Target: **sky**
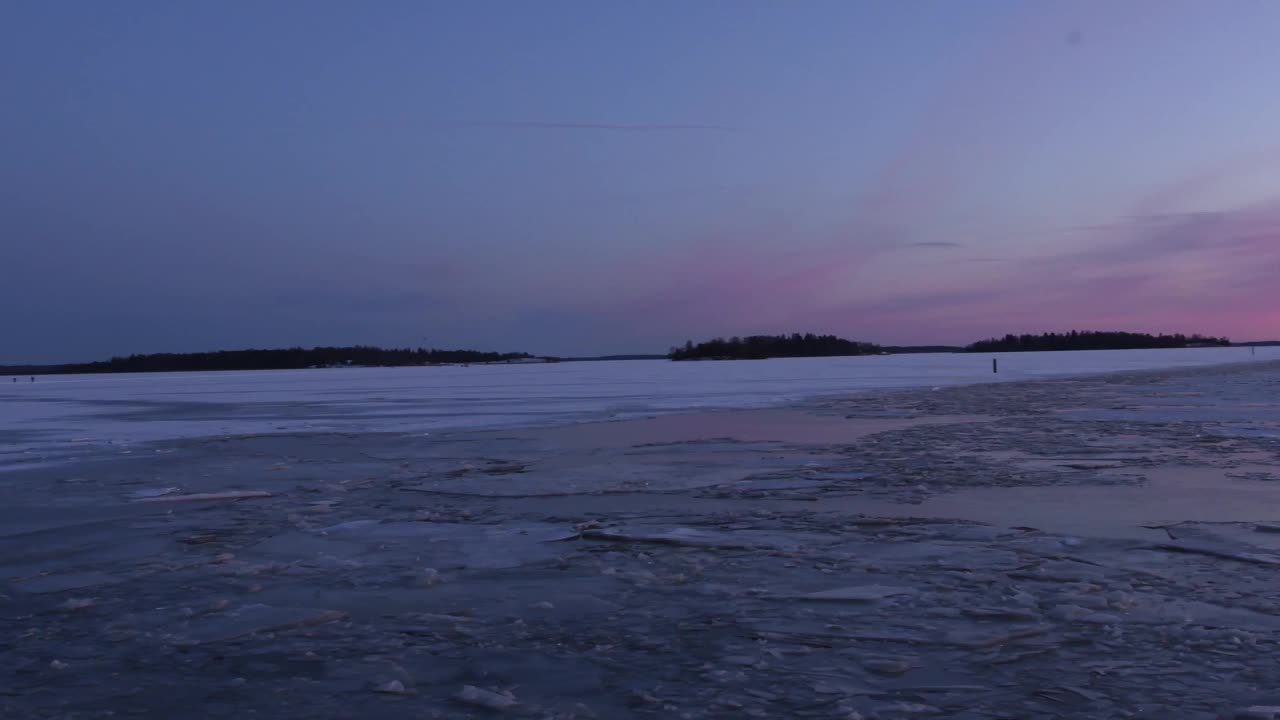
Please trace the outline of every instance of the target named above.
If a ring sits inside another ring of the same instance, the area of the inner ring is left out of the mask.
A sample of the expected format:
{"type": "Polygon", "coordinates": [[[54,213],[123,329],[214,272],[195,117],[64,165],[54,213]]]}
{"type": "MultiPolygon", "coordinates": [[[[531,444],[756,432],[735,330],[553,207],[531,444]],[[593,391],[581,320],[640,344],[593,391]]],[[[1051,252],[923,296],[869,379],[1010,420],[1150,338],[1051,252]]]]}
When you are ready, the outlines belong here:
{"type": "Polygon", "coordinates": [[[661,352],[688,339],[767,333],[826,332],[883,344],[960,344],[1008,332],[1108,329],[1216,334],[1244,340],[1280,338],[1280,100],[1280,3],[1252,0],[1023,1],[773,0],[426,0],[229,2],[5,0],[0,15],[0,362],[74,362],[132,353],[327,344],[454,347],[567,355],[661,352]]]}

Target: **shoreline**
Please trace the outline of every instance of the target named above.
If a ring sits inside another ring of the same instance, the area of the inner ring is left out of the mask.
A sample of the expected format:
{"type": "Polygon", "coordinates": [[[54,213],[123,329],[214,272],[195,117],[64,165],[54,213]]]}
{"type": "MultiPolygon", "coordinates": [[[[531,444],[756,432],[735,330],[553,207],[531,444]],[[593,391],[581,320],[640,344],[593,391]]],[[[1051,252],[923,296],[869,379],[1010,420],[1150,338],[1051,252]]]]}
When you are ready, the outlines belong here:
{"type": "Polygon", "coordinates": [[[1230,717],[1235,708],[1280,703],[1256,690],[1280,684],[1271,656],[1280,646],[1280,387],[1280,364],[1255,362],[819,397],[783,407],[565,425],[421,433],[278,434],[165,440],[69,464],[0,473],[0,630],[8,639],[0,671],[15,682],[0,698],[0,715],[36,718],[116,714],[162,718],[198,702],[202,716],[480,718],[494,713],[536,718],[947,717],[1230,717]]]}

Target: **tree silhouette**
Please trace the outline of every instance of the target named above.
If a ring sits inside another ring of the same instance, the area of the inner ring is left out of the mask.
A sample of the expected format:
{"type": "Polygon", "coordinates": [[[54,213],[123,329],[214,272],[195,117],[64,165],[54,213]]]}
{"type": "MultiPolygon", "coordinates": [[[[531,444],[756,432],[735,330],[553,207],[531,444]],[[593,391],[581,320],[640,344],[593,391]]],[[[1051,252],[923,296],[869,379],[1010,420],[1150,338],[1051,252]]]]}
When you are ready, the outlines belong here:
{"type": "Polygon", "coordinates": [[[696,344],[689,340],[683,347],[670,349],[669,357],[673,360],[719,359],[762,359],[774,357],[794,357],[849,356],[872,354],[879,352],[879,347],[869,343],[846,340],[833,335],[795,334],[790,335],[734,337],[728,340],[717,338],[696,344]]]}
{"type": "MultiPolygon", "coordinates": [[[[442,350],[418,348],[386,349],[369,346],[330,347],[238,350],[190,353],[135,354],[98,362],[41,367],[36,371],[48,373],[101,373],[291,369],[334,366],[407,366],[452,363],[504,362],[532,358],[528,353],[501,353],[466,350],[442,350]]],[[[14,368],[0,368],[1,372],[14,368]]]]}
{"type": "Polygon", "coordinates": [[[1025,334],[1018,336],[1009,333],[1002,338],[993,338],[973,343],[965,349],[971,352],[1001,352],[1077,350],[1182,348],[1197,346],[1227,346],[1231,344],[1227,337],[1208,337],[1197,334],[1188,336],[1181,334],[1161,335],[1114,331],[1081,331],[1073,330],[1067,333],[1044,333],[1040,335],[1025,334]]]}

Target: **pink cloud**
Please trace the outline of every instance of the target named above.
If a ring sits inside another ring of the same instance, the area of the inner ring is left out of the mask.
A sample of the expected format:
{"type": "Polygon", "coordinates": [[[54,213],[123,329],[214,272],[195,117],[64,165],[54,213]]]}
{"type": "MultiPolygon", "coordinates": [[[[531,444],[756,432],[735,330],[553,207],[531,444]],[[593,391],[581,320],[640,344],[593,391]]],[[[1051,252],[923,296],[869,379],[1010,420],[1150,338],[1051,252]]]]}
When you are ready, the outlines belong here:
{"type": "Polygon", "coordinates": [[[1153,223],[1149,217],[1132,220],[1127,234],[1112,226],[1105,231],[1112,243],[1089,250],[1013,263],[985,297],[974,297],[967,302],[922,309],[922,313],[955,320],[956,327],[985,328],[988,333],[1091,327],[1103,322],[1126,329],[1177,330],[1232,334],[1243,339],[1280,336],[1273,307],[1280,296],[1274,279],[1280,270],[1280,202],[1276,201],[1231,211],[1166,216],[1153,223]]]}
{"type": "Polygon", "coordinates": [[[620,322],[644,331],[673,333],[680,337],[792,331],[797,328],[816,331],[826,329],[806,320],[806,316],[818,312],[833,297],[860,283],[872,262],[896,250],[909,249],[917,256],[954,250],[952,244],[919,244],[913,248],[899,241],[900,233],[891,227],[850,225],[826,234],[815,250],[815,237],[790,237],[785,229],[767,228],[746,233],[719,233],[707,236],[674,253],[663,256],[643,255],[612,271],[618,275],[655,277],[654,286],[637,296],[617,298],[604,303],[599,310],[620,322]]]}
{"type": "MultiPolygon", "coordinates": [[[[1229,335],[1241,340],[1280,336],[1275,306],[1280,297],[1274,278],[1280,275],[1280,198],[1270,202],[1230,210],[1171,213],[1120,220],[1095,229],[1093,247],[1057,255],[993,263],[947,263],[942,275],[930,276],[910,265],[877,274],[887,261],[905,257],[893,251],[904,247],[883,242],[853,243],[813,255],[794,255],[781,250],[746,250],[730,236],[709,239],[683,254],[661,261],[669,270],[659,292],[613,305],[609,313],[619,321],[689,337],[757,332],[828,331],[885,343],[937,342],[962,343],[997,334],[1078,328],[1198,332],[1229,335]],[[865,283],[884,295],[862,300],[830,302],[851,286],[865,283]]],[[[926,249],[929,253],[955,251],[942,247],[926,249]]]]}
{"type": "Polygon", "coordinates": [[[639,132],[694,131],[736,132],[739,128],[726,125],[704,124],[617,123],[578,121],[491,121],[471,123],[470,126],[477,127],[516,129],[583,130],[593,130],[639,132]]]}

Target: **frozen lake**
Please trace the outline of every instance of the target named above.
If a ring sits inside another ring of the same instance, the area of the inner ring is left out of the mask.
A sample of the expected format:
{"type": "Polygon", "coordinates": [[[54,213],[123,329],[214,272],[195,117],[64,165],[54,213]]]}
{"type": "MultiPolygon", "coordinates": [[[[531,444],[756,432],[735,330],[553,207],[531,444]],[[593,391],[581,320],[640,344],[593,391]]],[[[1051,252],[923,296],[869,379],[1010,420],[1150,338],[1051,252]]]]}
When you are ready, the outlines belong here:
{"type": "MultiPolygon", "coordinates": [[[[521,422],[678,406],[759,403],[825,390],[989,379],[988,358],[951,356],[685,365],[655,363],[81,378],[0,388],[14,400],[0,452],[17,446],[0,481],[0,586],[6,618],[15,618],[0,665],[7,684],[0,717],[52,717],[116,707],[158,718],[184,697],[198,697],[221,716],[328,717],[340,706],[352,717],[493,717],[451,699],[471,680],[516,688],[516,717],[638,717],[636,686],[696,718],[851,716],[918,693],[953,717],[1119,717],[1131,707],[1149,717],[1244,718],[1230,708],[1270,703],[1280,680],[1280,600],[1275,587],[1280,551],[1280,362],[1048,383],[1000,383],[823,398],[809,406],[674,414],[616,422],[452,432],[421,429],[466,423],[521,422]],[[128,438],[251,429],[275,433],[140,444],[128,438]],[[274,428],[398,428],[404,432],[284,434],[274,428]]],[[[1092,368],[1210,361],[1213,352],[1080,356],[1092,368]]],[[[1009,376],[1045,374],[1070,356],[1005,358],[1009,376]]]]}
{"type": "Polygon", "coordinates": [[[431,432],[447,429],[544,424],[722,408],[766,407],[811,397],[878,389],[953,385],[1127,370],[1185,367],[1280,358],[1280,348],[1211,348],[1178,350],[1024,353],[1000,355],[1000,374],[991,374],[990,355],[942,354],[687,363],[633,361],[455,367],[320,369],[311,370],[111,375],[45,376],[13,383],[0,377],[0,467],[71,458],[92,449],[112,448],[121,452],[140,442],[188,437],[287,432],[431,432]]]}

